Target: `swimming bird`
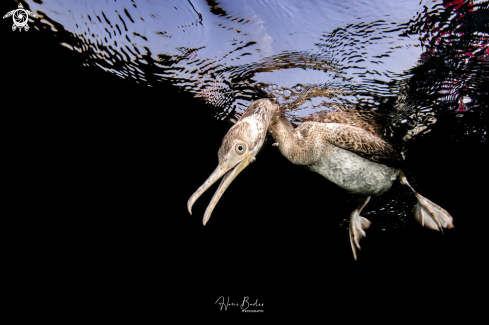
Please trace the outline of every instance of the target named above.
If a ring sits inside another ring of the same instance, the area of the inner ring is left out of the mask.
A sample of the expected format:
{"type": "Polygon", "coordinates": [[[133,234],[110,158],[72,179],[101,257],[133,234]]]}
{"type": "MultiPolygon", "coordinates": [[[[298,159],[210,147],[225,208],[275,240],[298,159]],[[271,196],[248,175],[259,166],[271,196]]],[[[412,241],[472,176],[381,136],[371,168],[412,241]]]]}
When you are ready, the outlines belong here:
{"type": "Polygon", "coordinates": [[[223,139],[218,155],[219,162],[217,168],[204,183],[190,198],[187,205],[190,215],[193,204],[209,187],[223,176],[222,180],[204,214],[203,221],[204,226],[208,222],[214,208],[225,191],[237,175],[247,167],[260,150],[268,133],[273,139],[280,152],[293,164],[302,165],[310,170],[319,174],[348,192],[364,196],[359,205],[351,214],[349,221],[349,236],[354,258],[357,261],[357,252],[360,248],[360,239],[366,236],[366,231],[372,223],[359,214],[373,196],[379,196],[388,191],[396,180],[413,191],[417,201],[414,211],[414,217],[424,227],[443,232],[443,228],[453,228],[453,219],[448,212],[418,193],[411,187],[402,171],[398,166],[402,158],[392,144],[381,136],[379,124],[365,111],[349,110],[319,114],[305,122],[296,128],[287,118],[284,111],[275,99],[260,99],[252,103],[223,139]]]}

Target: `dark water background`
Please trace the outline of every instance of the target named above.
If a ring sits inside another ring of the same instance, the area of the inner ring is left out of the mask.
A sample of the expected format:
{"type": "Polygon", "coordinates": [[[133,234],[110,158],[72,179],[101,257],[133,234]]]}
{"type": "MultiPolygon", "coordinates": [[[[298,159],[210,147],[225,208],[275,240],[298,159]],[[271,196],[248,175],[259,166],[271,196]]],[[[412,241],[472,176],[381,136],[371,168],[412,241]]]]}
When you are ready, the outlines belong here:
{"type": "MultiPolygon", "coordinates": [[[[43,18],[31,21],[29,32],[11,32],[12,19],[2,19],[4,78],[4,107],[14,115],[5,119],[8,152],[5,157],[18,180],[9,193],[21,199],[13,216],[17,222],[6,250],[14,258],[11,269],[25,277],[29,295],[18,297],[40,305],[47,293],[55,293],[51,308],[42,310],[47,315],[56,314],[56,305],[75,314],[98,310],[122,317],[141,307],[164,320],[168,311],[225,313],[214,303],[222,295],[241,301],[245,295],[264,303],[265,314],[309,313],[320,309],[326,316],[353,305],[348,313],[381,319],[385,313],[427,310],[435,318],[449,307],[450,312],[477,313],[478,301],[472,296],[488,288],[483,265],[485,250],[486,139],[488,94],[488,2],[447,5],[442,2],[296,2],[132,1],[30,1],[21,2],[43,18]],[[324,108],[376,109],[390,119],[392,138],[404,147],[410,182],[422,194],[451,213],[456,227],[443,235],[423,228],[411,218],[415,201],[405,189],[395,186],[388,194],[371,200],[363,215],[373,222],[367,233],[358,262],[353,262],[346,221],[358,200],[301,167],[293,165],[267,144],[252,165],[234,181],[216,208],[206,228],[202,226],[202,215],[214,191],[213,187],[196,202],[193,217],[186,210],[187,200],[214,170],[221,138],[253,99],[277,96],[294,121],[324,108]]],[[[4,13],[17,7],[17,1],[6,2],[4,13]]],[[[226,313],[239,314],[237,306],[226,313]]]]}

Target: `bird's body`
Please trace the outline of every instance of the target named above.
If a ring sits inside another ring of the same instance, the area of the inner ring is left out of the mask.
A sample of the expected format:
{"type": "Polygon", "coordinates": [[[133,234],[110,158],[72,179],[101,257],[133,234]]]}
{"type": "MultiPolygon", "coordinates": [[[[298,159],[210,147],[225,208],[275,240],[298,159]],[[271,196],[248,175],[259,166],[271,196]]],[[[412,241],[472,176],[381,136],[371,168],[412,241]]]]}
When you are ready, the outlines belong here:
{"type": "Polygon", "coordinates": [[[323,117],[326,123],[317,121],[306,121],[295,129],[282,112],[277,111],[269,127],[269,133],[275,140],[281,153],[294,164],[303,165],[310,170],[319,174],[348,192],[367,196],[376,195],[381,195],[390,189],[398,174],[398,169],[377,161],[382,159],[395,161],[399,159],[396,152],[390,144],[374,131],[370,131],[368,127],[356,126],[351,117],[348,123],[331,123],[329,116],[336,115],[334,111],[323,117]]]}
{"type": "Polygon", "coordinates": [[[325,154],[317,161],[307,166],[308,169],[319,174],[348,192],[368,196],[378,196],[383,194],[389,190],[396,179],[398,175],[398,169],[374,162],[373,162],[347,150],[328,144],[323,149],[325,154]]]}
{"type": "Polygon", "coordinates": [[[359,215],[371,196],[378,196],[388,191],[396,180],[411,188],[418,200],[415,210],[415,218],[423,225],[432,229],[453,228],[453,219],[445,210],[420,195],[412,189],[399,166],[401,160],[399,152],[381,136],[380,127],[368,112],[349,111],[320,114],[313,118],[307,119],[295,129],[277,103],[268,99],[254,101],[240,119],[225,136],[219,152],[219,166],[204,184],[189,199],[188,206],[190,211],[193,204],[201,194],[223,175],[223,180],[207,209],[204,218],[204,224],[208,221],[215,205],[229,184],[254,158],[262,146],[267,133],[275,140],[275,145],[288,160],[295,164],[304,166],[310,170],[319,174],[348,192],[365,196],[359,206],[350,216],[350,239],[355,259],[360,240],[364,235],[371,222],[359,215]]]}

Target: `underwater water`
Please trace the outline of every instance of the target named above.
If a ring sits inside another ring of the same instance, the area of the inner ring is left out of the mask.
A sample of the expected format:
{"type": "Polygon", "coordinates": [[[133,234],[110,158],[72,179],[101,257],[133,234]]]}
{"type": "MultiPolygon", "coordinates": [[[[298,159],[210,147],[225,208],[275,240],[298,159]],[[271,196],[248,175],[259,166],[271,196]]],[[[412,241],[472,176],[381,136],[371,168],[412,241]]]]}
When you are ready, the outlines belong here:
{"type": "MultiPolygon", "coordinates": [[[[23,145],[14,147],[10,162],[21,169],[30,193],[37,195],[36,203],[21,205],[18,215],[23,221],[28,206],[38,210],[39,218],[22,226],[35,233],[37,229],[46,229],[34,245],[26,245],[25,256],[39,266],[64,265],[55,275],[69,283],[65,291],[101,290],[108,296],[148,290],[160,293],[157,299],[141,298],[157,311],[171,295],[167,308],[223,313],[215,301],[223,295],[242,301],[244,294],[264,302],[265,313],[282,313],[286,310],[336,309],[319,299],[307,299],[312,292],[334,297],[337,305],[380,291],[379,308],[404,299],[404,293],[449,297],[432,303],[438,307],[487,286],[482,277],[484,207],[489,91],[489,13],[487,1],[94,1],[22,1],[22,5],[40,17],[29,19],[29,31],[11,31],[12,19],[2,19],[5,62],[11,68],[4,94],[19,98],[13,134],[23,145]],[[397,185],[381,197],[374,197],[361,214],[373,222],[364,239],[358,262],[354,262],[348,237],[348,217],[359,201],[319,176],[289,162],[267,141],[255,162],[235,179],[217,205],[207,226],[202,226],[202,216],[217,186],[212,187],[195,203],[192,216],[187,211],[187,200],[215,169],[221,139],[254,99],[276,97],[294,123],[321,110],[361,109],[378,111],[388,123],[385,136],[395,142],[404,154],[407,178],[416,190],[452,214],[455,228],[442,234],[422,227],[411,217],[416,201],[411,192],[397,185]]],[[[17,1],[6,2],[4,12],[18,8],[17,1]]],[[[452,311],[463,311],[465,307],[454,303],[452,311]]],[[[226,312],[242,312],[233,305],[226,312]]]]}

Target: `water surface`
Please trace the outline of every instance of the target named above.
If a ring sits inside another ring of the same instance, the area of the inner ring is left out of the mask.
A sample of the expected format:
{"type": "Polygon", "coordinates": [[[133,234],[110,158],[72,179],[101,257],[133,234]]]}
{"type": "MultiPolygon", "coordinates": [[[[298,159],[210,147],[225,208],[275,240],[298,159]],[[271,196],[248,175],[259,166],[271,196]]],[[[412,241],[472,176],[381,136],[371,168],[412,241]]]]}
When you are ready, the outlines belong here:
{"type": "MultiPolygon", "coordinates": [[[[302,117],[324,110],[336,110],[346,108],[377,110],[390,122],[386,135],[398,143],[406,157],[413,138],[421,138],[442,122],[445,126],[443,137],[451,137],[458,141],[486,142],[488,90],[487,89],[489,62],[489,13],[487,1],[304,1],[124,1],[53,1],[28,1],[27,5],[42,18],[32,20],[35,29],[54,35],[62,46],[79,53],[82,63],[146,87],[184,92],[205,103],[205,108],[220,120],[235,121],[252,101],[264,97],[276,97],[286,108],[290,119],[299,125],[302,117]]],[[[411,199],[395,192],[381,204],[364,212],[377,216],[385,228],[403,226],[410,217],[411,199]]],[[[184,115],[185,107],[161,105],[161,110],[177,110],[184,115]]],[[[346,228],[346,216],[338,222],[346,228]]]]}

